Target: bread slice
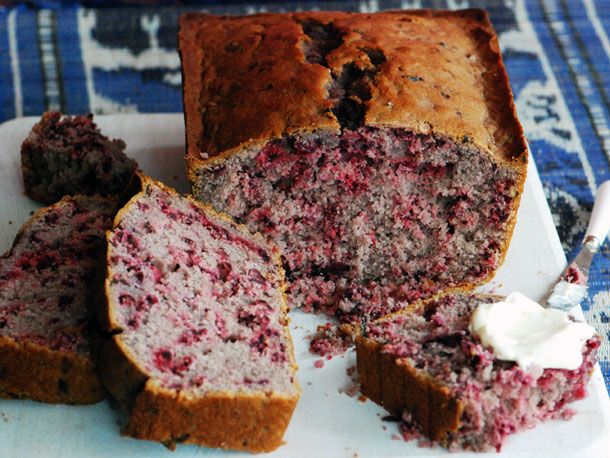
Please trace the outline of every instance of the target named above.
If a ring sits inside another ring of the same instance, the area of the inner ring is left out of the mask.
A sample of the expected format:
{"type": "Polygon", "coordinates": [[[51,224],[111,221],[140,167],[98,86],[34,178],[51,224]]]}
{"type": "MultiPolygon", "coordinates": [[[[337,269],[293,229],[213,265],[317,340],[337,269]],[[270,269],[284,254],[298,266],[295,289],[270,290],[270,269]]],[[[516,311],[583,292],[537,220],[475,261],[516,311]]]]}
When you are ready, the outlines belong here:
{"type": "Polygon", "coordinates": [[[401,425],[406,436],[412,436],[413,427],[426,437],[451,449],[464,449],[477,451],[500,450],[508,435],[534,426],[541,421],[553,418],[568,418],[574,413],[569,407],[569,403],[585,397],[600,341],[598,336],[589,339],[582,350],[583,362],[577,370],[551,369],[525,371],[515,363],[499,360],[469,332],[468,325],[473,311],[479,303],[497,301],[499,297],[461,294],[449,294],[436,299],[421,302],[412,309],[388,316],[368,325],[356,340],[357,364],[362,393],[405,422],[401,425]]]}
{"type": "Polygon", "coordinates": [[[62,116],[59,112],[46,112],[33,128],[21,147],[22,170],[26,194],[32,198],[44,204],[50,204],[60,200],[63,196],[80,194],[87,195],[121,195],[127,186],[137,168],[137,163],[124,154],[125,144],[122,140],[111,140],[104,136],[93,121],[93,115],[62,116]]]}
{"type": "Polygon", "coordinates": [[[469,289],[490,279],[503,260],[512,234],[527,169],[526,143],[518,121],[496,36],[484,10],[443,11],[422,10],[361,14],[338,12],[310,12],[232,17],[190,13],[181,17],[179,45],[182,60],[188,172],[195,196],[272,240],[280,247],[287,275],[289,303],[324,310],[348,323],[379,317],[410,302],[449,289],[469,289]]]}
{"type": "Polygon", "coordinates": [[[224,216],[187,196],[182,196],[160,183],[142,176],[142,188],[117,215],[112,231],[108,232],[106,292],[108,308],[101,321],[113,336],[103,347],[100,368],[104,385],[130,415],[124,434],[140,439],[159,441],[172,448],[178,443],[191,443],[213,447],[259,452],[272,450],[279,446],[300,395],[284,293],[283,274],[277,250],[268,247],[259,236],[251,235],[224,216]]]}
{"type": "Polygon", "coordinates": [[[0,398],[25,398],[54,403],[79,404],[95,403],[104,398],[105,392],[95,373],[91,342],[90,312],[87,307],[91,300],[92,284],[100,257],[105,247],[104,231],[110,227],[117,205],[117,200],[100,197],[75,196],[65,198],[51,207],[41,209],[21,228],[10,251],[0,257],[0,398]]]}

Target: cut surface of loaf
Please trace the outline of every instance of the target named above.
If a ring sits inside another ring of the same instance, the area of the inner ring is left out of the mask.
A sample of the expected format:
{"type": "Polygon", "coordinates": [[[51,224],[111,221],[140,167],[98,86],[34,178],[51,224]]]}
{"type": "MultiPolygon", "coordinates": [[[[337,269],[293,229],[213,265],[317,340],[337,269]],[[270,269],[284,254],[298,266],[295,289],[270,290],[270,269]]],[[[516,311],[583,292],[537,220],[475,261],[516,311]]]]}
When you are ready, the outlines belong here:
{"type": "Polygon", "coordinates": [[[413,427],[426,437],[451,449],[464,449],[477,451],[500,450],[507,436],[515,432],[533,427],[542,420],[572,417],[573,412],[567,404],[585,397],[600,341],[598,336],[589,339],[582,350],[583,362],[577,370],[553,369],[524,370],[515,363],[496,359],[492,351],[481,344],[479,339],[468,331],[468,327],[471,315],[479,303],[497,301],[498,297],[460,294],[450,294],[437,299],[425,301],[414,308],[385,317],[368,325],[356,340],[357,364],[362,393],[404,421],[403,425],[405,436],[411,433],[413,427]]]}
{"type": "Polygon", "coordinates": [[[117,204],[117,200],[101,197],[74,196],[65,198],[51,207],[41,209],[22,227],[10,251],[0,258],[0,397],[28,398],[46,402],[76,404],[96,403],[104,397],[104,391],[94,372],[94,359],[90,342],[91,334],[89,306],[95,273],[105,245],[105,230],[110,229],[117,204]]]}
{"type": "Polygon", "coordinates": [[[46,112],[34,127],[22,145],[21,152],[22,169],[26,194],[41,203],[50,204],[59,200],[65,195],[81,194],[86,195],[121,195],[127,186],[137,168],[136,162],[124,155],[125,143],[120,139],[111,140],[103,135],[93,120],[93,115],[64,116],[57,112],[46,112]]]}
{"type": "Polygon", "coordinates": [[[163,442],[171,448],[178,442],[259,452],[272,450],[279,446],[300,394],[284,296],[283,274],[277,250],[268,248],[261,237],[249,235],[244,229],[200,203],[143,176],[142,189],[120,212],[108,237],[106,292],[108,304],[106,330],[115,334],[102,350],[101,371],[105,386],[129,413],[129,421],[123,433],[137,438],[163,442]]]}
{"type": "Polygon", "coordinates": [[[325,310],[345,322],[373,319],[442,290],[469,288],[490,278],[503,260],[513,229],[526,172],[527,153],[495,35],[485,12],[478,10],[453,11],[414,11],[362,14],[324,12],[224,17],[190,13],[181,18],[180,40],[187,139],[187,164],[194,195],[275,242],[281,249],[288,282],[289,304],[325,310]]]}

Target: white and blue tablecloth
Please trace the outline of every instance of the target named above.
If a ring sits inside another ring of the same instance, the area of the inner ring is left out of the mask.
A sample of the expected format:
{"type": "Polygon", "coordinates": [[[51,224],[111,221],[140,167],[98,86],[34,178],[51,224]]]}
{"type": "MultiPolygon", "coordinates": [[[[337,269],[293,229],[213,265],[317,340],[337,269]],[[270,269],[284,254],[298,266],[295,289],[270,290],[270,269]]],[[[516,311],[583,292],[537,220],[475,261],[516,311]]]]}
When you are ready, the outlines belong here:
{"type": "MultiPolygon", "coordinates": [[[[567,257],[573,256],[585,230],[596,190],[610,175],[610,0],[506,0],[502,1],[462,0],[364,0],[360,1],[243,2],[182,2],[180,8],[163,1],[160,7],[107,6],[109,2],[89,2],[89,7],[53,1],[30,2],[30,6],[0,7],[0,122],[16,117],[35,115],[50,109],[70,113],[177,112],[182,110],[180,62],[176,50],[178,16],[187,9],[205,9],[210,12],[239,14],[266,11],[308,9],[342,9],[360,11],[425,7],[446,8],[485,7],[489,12],[499,37],[519,112],[567,257]]],[[[610,243],[606,243],[592,268],[589,298],[583,305],[588,320],[604,338],[600,362],[606,383],[610,388],[610,243]]]]}

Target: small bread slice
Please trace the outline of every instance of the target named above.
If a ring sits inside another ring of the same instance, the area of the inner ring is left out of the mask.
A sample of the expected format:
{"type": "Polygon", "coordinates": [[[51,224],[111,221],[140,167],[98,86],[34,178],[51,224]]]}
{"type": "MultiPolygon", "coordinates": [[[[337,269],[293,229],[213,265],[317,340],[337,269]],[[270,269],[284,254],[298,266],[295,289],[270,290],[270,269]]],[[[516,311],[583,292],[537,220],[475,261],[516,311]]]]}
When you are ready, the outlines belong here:
{"type": "Polygon", "coordinates": [[[90,339],[92,332],[88,307],[96,269],[105,246],[104,233],[111,225],[117,206],[116,199],[100,197],[75,196],[64,198],[54,205],[40,210],[21,228],[10,251],[0,257],[0,398],[24,398],[51,403],[90,404],[98,402],[104,398],[105,392],[95,373],[94,360],[90,339]]]}
{"type": "Polygon", "coordinates": [[[472,313],[480,303],[494,302],[501,299],[497,296],[460,293],[447,295],[415,304],[413,308],[390,315],[368,325],[356,339],[357,365],[363,394],[382,406],[395,416],[404,420],[402,427],[405,437],[418,433],[452,450],[499,451],[510,434],[530,428],[545,420],[570,417],[574,413],[569,404],[586,396],[588,383],[597,360],[596,355],[601,342],[599,336],[593,336],[582,347],[583,362],[577,370],[555,369],[523,370],[517,363],[497,359],[490,348],[484,347],[476,336],[470,333],[468,327],[472,313]]]}
{"type": "Polygon", "coordinates": [[[137,163],[125,155],[124,150],[126,145],[122,140],[116,139],[111,140],[103,134],[94,122],[92,114],[69,116],[56,112],[45,112],[21,146],[21,158],[23,177],[26,194],[33,199],[44,204],[51,204],[58,201],[65,195],[121,195],[129,183],[138,167],[137,163]]]}
{"type": "Polygon", "coordinates": [[[147,177],[140,176],[142,188],[117,215],[113,229],[107,233],[107,273],[104,286],[108,304],[100,321],[112,337],[102,348],[100,366],[103,383],[130,416],[123,433],[139,439],[158,441],[173,449],[177,443],[191,443],[213,447],[260,452],[273,450],[279,446],[300,395],[284,293],[284,278],[278,251],[267,246],[261,237],[249,234],[230,220],[191,198],[179,195],[172,189],[147,177]]]}

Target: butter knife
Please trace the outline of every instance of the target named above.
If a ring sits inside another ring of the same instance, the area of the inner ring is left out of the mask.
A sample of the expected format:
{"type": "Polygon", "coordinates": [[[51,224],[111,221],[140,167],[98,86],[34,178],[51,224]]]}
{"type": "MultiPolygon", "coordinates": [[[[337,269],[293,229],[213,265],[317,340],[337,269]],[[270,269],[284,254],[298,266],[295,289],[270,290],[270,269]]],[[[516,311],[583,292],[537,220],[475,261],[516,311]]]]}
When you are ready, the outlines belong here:
{"type": "Polygon", "coordinates": [[[554,287],[546,303],[546,307],[568,311],[580,303],[587,293],[587,283],[592,259],[604,241],[610,228],[610,180],[603,183],[598,189],[593,209],[580,251],[576,257],[567,267],[554,287]]]}

